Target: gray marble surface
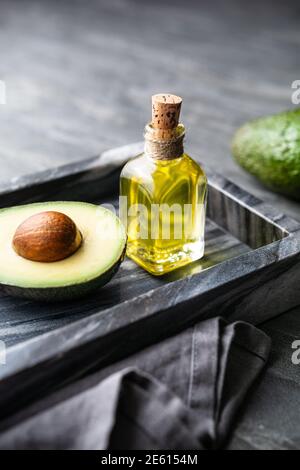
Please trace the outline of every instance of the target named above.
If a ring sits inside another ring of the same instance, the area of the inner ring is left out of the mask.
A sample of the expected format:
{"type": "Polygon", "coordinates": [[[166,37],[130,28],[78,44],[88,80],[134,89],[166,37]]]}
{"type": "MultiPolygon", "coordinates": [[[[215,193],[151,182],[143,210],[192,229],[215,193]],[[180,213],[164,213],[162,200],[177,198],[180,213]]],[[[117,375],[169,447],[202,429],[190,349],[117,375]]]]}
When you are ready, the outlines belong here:
{"type": "MultiPolygon", "coordinates": [[[[140,140],[144,124],[150,116],[149,97],[152,93],[164,90],[181,94],[184,98],[183,120],[188,129],[187,148],[226,176],[274,206],[300,220],[299,204],[267,191],[234,164],[230,156],[230,141],[235,128],[246,120],[292,107],[291,100],[291,83],[299,78],[300,13],[298,1],[275,2],[270,0],[246,2],[242,1],[157,1],[145,2],[142,9],[138,0],[76,1],[0,0],[0,80],[6,80],[7,105],[0,105],[0,143],[1,180],[6,181],[22,174],[81,159],[113,146],[140,140]]],[[[300,337],[300,310],[296,309],[263,326],[273,339],[273,352],[271,365],[244,413],[232,444],[233,448],[283,448],[300,446],[300,414],[299,399],[300,367],[291,363],[291,343],[300,337]]]]}
{"type": "MultiPolygon", "coordinates": [[[[161,278],[152,277],[129,260],[123,262],[118,273],[108,285],[81,299],[51,304],[28,301],[36,292],[27,290],[25,301],[6,295],[12,293],[10,286],[1,286],[0,305],[0,337],[7,346],[6,363],[0,370],[0,417],[2,418],[27,403],[77,378],[128,356],[203,319],[220,315],[229,320],[244,320],[259,324],[300,304],[299,280],[300,260],[300,223],[269,206],[220,175],[206,169],[209,182],[206,229],[206,245],[204,258],[161,278]]],[[[143,147],[142,143],[111,149],[100,156],[14,180],[11,190],[7,185],[0,187],[0,207],[32,201],[55,199],[83,199],[87,201],[117,203],[119,175],[122,164],[140,152],[143,147]]]]}
{"type": "Polygon", "coordinates": [[[299,205],[277,196],[264,189],[233,163],[230,154],[230,141],[234,130],[246,120],[292,107],[291,100],[291,83],[299,78],[298,51],[300,43],[299,26],[299,8],[296,0],[283,2],[268,0],[247,2],[235,0],[221,1],[187,1],[171,0],[144,2],[141,9],[139,0],[65,0],[61,2],[30,0],[1,0],[0,31],[0,79],[6,82],[8,104],[0,106],[1,180],[96,154],[105,149],[140,140],[145,122],[150,118],[150,95],[158,91],[169,90],[183,96],[184,100],[182,118],[187,128],[187,147],[191,154],[198,153],[203,161],[215,166],[240,185],[289,213],[300,218],[299,205]]]}

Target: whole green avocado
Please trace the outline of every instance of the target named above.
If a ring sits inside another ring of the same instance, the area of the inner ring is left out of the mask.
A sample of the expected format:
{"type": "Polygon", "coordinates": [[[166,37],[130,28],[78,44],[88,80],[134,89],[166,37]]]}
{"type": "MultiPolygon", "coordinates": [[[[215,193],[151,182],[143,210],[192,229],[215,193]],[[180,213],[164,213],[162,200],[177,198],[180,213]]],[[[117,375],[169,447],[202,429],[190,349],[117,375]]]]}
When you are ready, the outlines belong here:
{"type": "Polygon", "coordinates": [[[284,112],[272,116],[260,118],[246,124],[239,129],[233,138],[232,147],[233,156],[240,165],[250,173],[258,178],[261,182],[274,191],[296,199],[300,201],[300,108],[293,110],[284,112]]]}

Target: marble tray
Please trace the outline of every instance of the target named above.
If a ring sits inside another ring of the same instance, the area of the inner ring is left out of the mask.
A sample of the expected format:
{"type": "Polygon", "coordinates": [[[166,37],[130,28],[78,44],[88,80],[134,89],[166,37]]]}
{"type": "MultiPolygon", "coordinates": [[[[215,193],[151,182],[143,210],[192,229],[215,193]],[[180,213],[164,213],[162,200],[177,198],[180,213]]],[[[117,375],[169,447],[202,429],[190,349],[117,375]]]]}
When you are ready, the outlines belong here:
{"type": "MultiPolygon", "coordinates": [[[[128,260],[123,263],[118,274],[110,283],[88,298],[77,301],[52,304],[44,304],[0,295],[0,339],[6,346],[6,365],[0,365],[0,416],[45,392],[75,378],[112,362],[196,322],[209,316],[221,315],[230,320],[238,319],[260,323],[300,304],[300,224],[270,207],[219,175],[207,170],[209,178],[209,195],[205,258],[162,278],[153,277],[128,260]]],[[[106,152],[100,156],[44,172],[16,179],[0,189],[0,207],[35,201],[71,199],[105,203],[117,201],[119,170],[127,160],[142,151],[142,144],[138,143],[106,152]]]]}

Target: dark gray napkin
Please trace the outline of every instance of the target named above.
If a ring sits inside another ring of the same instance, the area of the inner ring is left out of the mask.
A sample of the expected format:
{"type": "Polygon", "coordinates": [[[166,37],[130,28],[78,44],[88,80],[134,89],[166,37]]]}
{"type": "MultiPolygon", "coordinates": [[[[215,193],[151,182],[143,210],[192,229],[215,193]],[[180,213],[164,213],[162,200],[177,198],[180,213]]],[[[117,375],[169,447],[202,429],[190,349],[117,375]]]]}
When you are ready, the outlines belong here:
{"type": "Polygon", "coordinates": [[[192,328],[123,360],[40,401],[0,424],[0,449],[160,449],[205,449],[222,447],[232,428],[234,418],[250,388],[266,363],[270,348],[270,340],[265,334],[250,324],[239,322],[227,325],[224,320],[217,318],[200,323],[192,328]]]}

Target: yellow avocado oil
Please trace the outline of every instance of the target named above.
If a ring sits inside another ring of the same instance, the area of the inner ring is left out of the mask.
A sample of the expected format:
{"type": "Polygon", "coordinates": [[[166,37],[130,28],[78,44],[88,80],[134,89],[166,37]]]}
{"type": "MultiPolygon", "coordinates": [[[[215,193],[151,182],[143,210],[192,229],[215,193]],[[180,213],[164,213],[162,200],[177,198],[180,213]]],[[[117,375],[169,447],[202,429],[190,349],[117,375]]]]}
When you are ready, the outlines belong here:
{"type": "Polygon", "coordinates": [[[207,189],[207,179],[202,167],[184,152],[183,145],[185,130],[183,125],[178,123],[182,99],[174,95],[161,94],[152,96],[152,122],[145,127],[145,150],[143,154],[129,161],[122,170],[120,181],[120,216],[127,229],[128,240],[127,245],[127,255],[146,270],[154,275],[162,275],[201,258],[204,253],[205,212],[207,189]]]}

